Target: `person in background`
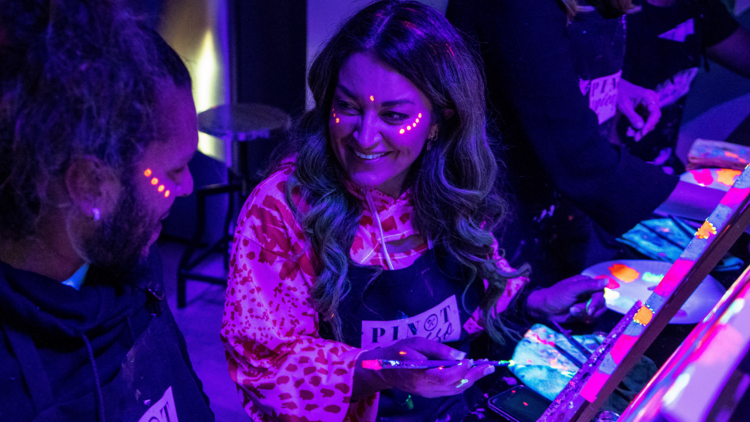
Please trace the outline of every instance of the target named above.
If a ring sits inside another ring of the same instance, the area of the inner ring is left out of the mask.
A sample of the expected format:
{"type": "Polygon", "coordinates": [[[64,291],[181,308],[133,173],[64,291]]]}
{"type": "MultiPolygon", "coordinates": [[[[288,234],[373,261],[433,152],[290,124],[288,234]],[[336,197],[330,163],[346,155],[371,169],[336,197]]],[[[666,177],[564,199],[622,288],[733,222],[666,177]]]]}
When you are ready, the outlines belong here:
{"type": "Polygon", "coordinates": [[[675,153],[683,111],[689,90],[703,60],[710,59],[745,77],[750,77],[750,31],[739,24],[720,0],[637,0],[633,2],[640,7],[627,14],[627,39],[623,77],[635,84],[655,91],[661,109],[662,117],[654,131],[642,137],[636,135],[623,118],[618,122],[615,142],[623,143],[632,155],[659,166],[667,173],[679,175],[685,171],[685,167],[675,153]]]}
{"type": "Polygon", "coordinates": [[[516,271],[507,264],[492,233],[506,214],[505,202],[496,189],[498,168],[487,138],[483,74],[474,53],[442,15],[420,2],[388,0],[369,5],[347,21],[323,48],[311,66],[308,82],[315,100],[315,108],[304,115],[297,126],[287,153],[252,193],[240,213],[235,232],[221,337],[225,344],[230,376],[242,392],[245,411],[256,421],[288,421],[461,420],[483,394],[474,383],[495,370],[486,363],[487,350],[477,346],[482,333],[500,345],[517,338],[520,320],[568,322],[593,320],[605,311],[602,290],[606,282],[580,276],[562,281],[547,289],[525,291],[527,267],[516,271]],[[369,365],[376,359],[451,360],[454,364],[439,368],[377,370],[369,365]]]}
{"type": "Polygon", "coordinates": [[[158,250],[153,246],[175,197],[189,195],[194,185],[187,164],[197,148],[197,124],[189,73],[176,53],[156,33],[145,29],[115,1],[19,1],[5,1],[0,11],[0,363],[0,421],[128,421],[159,420],[206,421],[214,418],[188,357],[185,342],[166,304],[158,250]]]}
{"type": "Polygon", "coordinates": [[[657,211],[701,220],[707,217],[722,197],[723,192],[686,183],[631,155],[623,147],[609,142],[617,100],[633,119],[631,123],[640,137],[656,125],[658,110],[653,93],[621,79],[625,39],[625,13],[631,6],[628,0],[600,0],[583,3],[572,0],[547,0],[536,2],[493,0],[450,0],[446,15],[454,25],[477,41],[485,66],[490,106],[502,136],[503,149],[498,151],[507,166],[507,188],[515,199],[517,220],[499,235],[511,266],[527,261],[535,269],[534,281],[545,285],[580,272],[589,266],[616,257],[622,252],[614,239],[657,211]],[[645,120],[633,110],[641,107],[649,111],[645,120]]]}

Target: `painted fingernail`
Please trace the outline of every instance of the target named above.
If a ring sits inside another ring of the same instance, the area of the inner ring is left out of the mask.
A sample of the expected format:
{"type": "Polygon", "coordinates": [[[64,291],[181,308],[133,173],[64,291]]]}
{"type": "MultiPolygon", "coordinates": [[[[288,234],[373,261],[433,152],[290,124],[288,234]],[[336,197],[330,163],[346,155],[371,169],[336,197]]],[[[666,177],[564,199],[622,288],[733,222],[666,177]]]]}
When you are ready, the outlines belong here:
{"type": "Polygon", "coordinates": [[[484,376],[491,374],[495,372],[495,367],[491,365],[488,365],[485,369],[483,373],[484,376]]]}
{"type": "Polygon", "coordinates": [[[450,352],[451,357],[455,359],[456,360],[462,360],[465,358],[466,354],[467,353],[456,350],[454,350],[450,352]]]}

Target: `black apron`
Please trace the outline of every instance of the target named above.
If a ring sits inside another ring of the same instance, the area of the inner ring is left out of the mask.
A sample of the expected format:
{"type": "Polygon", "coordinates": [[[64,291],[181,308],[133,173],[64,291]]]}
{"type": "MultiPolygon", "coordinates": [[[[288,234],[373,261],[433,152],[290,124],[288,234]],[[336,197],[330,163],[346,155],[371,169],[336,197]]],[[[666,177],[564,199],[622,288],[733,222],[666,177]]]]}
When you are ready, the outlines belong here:
{"type": "MultiPolygon", "coordinates": [[[[102,386],[106,422],[162,422],[213,421],[214,417],[207,404],[190,370],[184,361],[178,346],[180,337],[172,315],[164,302],[159,315],[155,315],[146,329],[137,339],[123,361],[120,373],[109,383],[102,386]]],[[[53,406],[38,415],[33,422],[54,422],[62,420],[93,420],[91,410],[97,408],[95,394],[93,390],[90,394],[73,401],[53,406]]]]}
{"type": "MultiPolygon", "coordinates": [[[[484,293],[483,281],[475,281],[464,294],[468,272],[457,260],[431,248],[408,267],[400,270],[384,271],[370,267],[350,265],[347,277],[351,284],[351,291],[341,302],[338,309],[342,322],[342,329],[345,343],[351,346],[370,350],[392,344],[394,340],[417,336],[438,340],[451,347],[469,353],[470,349],[470,338],[463,326],[480,303],[484,293]]],[[[378,421],[417,421],[421,422],[439,420],[461,420],[482,394],[475,386],[462,395],[429,399],[409,394],[397,389],[381,391],[378,409],[378,421]]],[[[321,321],[320,330],[322,338],[333,339],[330,327],[327,323],[321,321]]]]}

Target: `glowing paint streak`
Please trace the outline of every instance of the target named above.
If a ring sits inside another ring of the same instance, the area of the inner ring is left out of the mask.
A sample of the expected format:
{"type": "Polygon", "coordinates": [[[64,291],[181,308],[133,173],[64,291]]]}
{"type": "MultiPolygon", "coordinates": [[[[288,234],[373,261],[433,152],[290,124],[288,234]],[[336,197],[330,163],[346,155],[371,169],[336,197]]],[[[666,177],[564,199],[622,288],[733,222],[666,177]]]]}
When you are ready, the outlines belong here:
{"type": "Polygon", "coordinates": [[[164,185],[160,185],[158,188],[158,192],[160,192],[160,193],[164,191],[165,190],[165,186],[164,185]]]}
{"type": "Polygon", "coordinates": [[[146,169],[144,173],[144,174],[146,177],[150,177],[152,174],[152,173],[151,169],[146,169]]]}
{"type": "Polygon", "coordinates": [[[164,194],[165,198],[170,196],[170,192],[168,189],[164,194]]]}
{"type": "Polygon", "coordinates": [[[634,317],[634,321],[639,324],[644,326],[648,324],[652,320],[653,316],[653,312],[645,305],[643,305],[634,317]]]}
{"type": "Polygon", "coordinates": [[[153,185],[157,185],[158,183],[158,178],[152,178],[151,180],[151,184],[153,185]]]}
{"type": "Polygon", "coordinates": [[[418,118],[422,118],[422,114],[420,112],[418,115],[418,118]]]}
{"type": "Polygon", "coordinates": [[[716,235],[716,229],[712,223],[706,220],[698,230],[695,235],[701,239],[708,239],[712,235],[716,235]]]}
{"type": "Polygon", "coordinates": [[[640,277],[640,273],[639,273],[634,269],[626,265],[622,264],[614,264],[608,268],[613,276],[622,281],[626,283],[629,283],[634,281],[640,277]]]}

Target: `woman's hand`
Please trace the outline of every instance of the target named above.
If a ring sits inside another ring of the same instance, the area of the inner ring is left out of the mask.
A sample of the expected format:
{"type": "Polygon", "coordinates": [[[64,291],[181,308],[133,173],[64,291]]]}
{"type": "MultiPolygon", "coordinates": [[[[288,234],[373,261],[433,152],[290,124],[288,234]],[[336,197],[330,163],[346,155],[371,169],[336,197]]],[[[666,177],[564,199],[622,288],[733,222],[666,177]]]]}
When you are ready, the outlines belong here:
{"type": "Polygon", "coordinates": [[[588,276],[579,275],[563,280],[548,288],[534,291],[527,298],[527,312],[535,319],[548,322],[566,323],[576,321],[589,322],[601,316],[606,310],[606,305],[603,294],[603,289],[609,282],[605,279],[594,279],[588,276]]]}
{"type": "Polygon", "coordinates": [[[633,136],[635,141],[639,141],[645,135],[655,128],[661,116],[659,100],[658,95],[653,91],[633,84],[621,78],[618,86],[617,107],[620,112],[627,117],[633,127],[628,129],[627,136],[633,136]],[[635,109],[640,105],[649,113],[645,122],[635,109]]]}
{"type": "Polygon", "coordinates": [[[479,379],[494,372],[495,368],[490,365],[482,365],[480,360],[476,362],[466,359],[464,353],[438,342],[418,337],[413,337],[399,341],[392,346],[369,351],[361,354],[356,364],[352,400],[357,400],[379,391],[392,388],[397,388],[405,392],[429,398],[454,395],[462,393],[471,386],[479,379]],[[362,361],[371,359],[420,360],[456,360],[461,362],[449,367],[425,369],[395,369],[377,370],[363,369],[362,361]]]}

